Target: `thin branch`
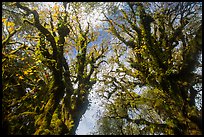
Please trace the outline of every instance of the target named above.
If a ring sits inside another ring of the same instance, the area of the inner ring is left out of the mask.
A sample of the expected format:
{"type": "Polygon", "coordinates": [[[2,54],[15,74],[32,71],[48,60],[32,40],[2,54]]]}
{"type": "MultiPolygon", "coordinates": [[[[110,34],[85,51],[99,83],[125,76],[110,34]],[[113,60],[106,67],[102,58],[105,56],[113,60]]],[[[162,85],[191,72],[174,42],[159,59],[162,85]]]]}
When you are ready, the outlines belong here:
{"type": "Polygon", "coordinates": [[[40,24],[39,15],[37,11],[35,10],[31,11],[33,10],[31,10],[27,7],[23,6],[18,2],[16,2],[16,6],[21,9],[27,12],[27,15],[33,14],[34,16],[34,21],[33,23],[29,22],[29,23],[37,28],[41,33],[45,35],[48,41],[50,41],[51,45],[53,49],[53,55],[54,59],[57,59],[57,49],[55,40],[51,33],[47,30],[49,29],[47,29],[40,24]]]}
{"type": "Polygon", "coordinates": [[[8,43],[10,39],[13,35],[17,33],[17,31],[19,31],[22,27],[22,26],[18,28],[11,32],[9,36],[8,35],[6,39],[2,41],[2,47],[5,47],[8,43]]]}

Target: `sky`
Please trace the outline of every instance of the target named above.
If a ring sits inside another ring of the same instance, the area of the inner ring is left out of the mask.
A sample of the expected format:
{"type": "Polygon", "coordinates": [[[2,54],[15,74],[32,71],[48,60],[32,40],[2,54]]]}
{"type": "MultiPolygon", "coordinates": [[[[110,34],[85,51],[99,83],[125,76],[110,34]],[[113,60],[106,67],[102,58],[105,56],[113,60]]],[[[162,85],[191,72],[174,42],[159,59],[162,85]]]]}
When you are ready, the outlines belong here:
{"type": "Polygon", "coordinates": [[[99,117],[99,116],[103,111],[103,107],[100,106],[102,102],[101,102],[100,98],[96,95],[95,91],[92,91],[89,96],[90,102],[91,100],[90,105],[90,109],[88,109],[82,117],[78,127],[76,131],[76,134],[79,135],[87,135],[96,130],[97,123],[96,123],[99,117]]]}

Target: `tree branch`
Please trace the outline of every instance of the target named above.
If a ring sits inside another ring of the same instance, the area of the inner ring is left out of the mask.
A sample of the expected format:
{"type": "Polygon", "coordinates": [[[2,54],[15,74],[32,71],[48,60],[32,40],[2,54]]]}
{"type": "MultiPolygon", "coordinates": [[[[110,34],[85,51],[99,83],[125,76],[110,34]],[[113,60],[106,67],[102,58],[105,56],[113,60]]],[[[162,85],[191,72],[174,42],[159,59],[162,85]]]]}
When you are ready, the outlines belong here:
{"type": "Polygon", "coordinates": [[[40,24],[39,15],[37,11],[35,10],[31,11],[33,10],[31,10],[27,7],[23,6],[18,2],[16,2],[16,6],[21,9],[27,12],[27,15],[33,14],[34,16],[34,23],[32,23],[41,33],[45,35],[48,41],[50,41],[51,45],[53,49],[53,55],[54,59],[57,59],[57,49],[55,40],[51,33],[44,27],[40,24]]]}

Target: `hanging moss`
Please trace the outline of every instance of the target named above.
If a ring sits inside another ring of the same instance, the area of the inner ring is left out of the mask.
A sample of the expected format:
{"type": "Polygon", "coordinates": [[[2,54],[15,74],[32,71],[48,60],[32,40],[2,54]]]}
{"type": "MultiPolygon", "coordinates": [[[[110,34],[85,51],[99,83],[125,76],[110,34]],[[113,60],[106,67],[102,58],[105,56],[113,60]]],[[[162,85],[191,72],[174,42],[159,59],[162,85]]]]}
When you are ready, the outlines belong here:
{"type": "Polygon", "coordinates": [[[54,95],[53,92],[50,96],[50,98],[46,105],[45,106],[44,111],[47,113],[50,111],[48,110],[54,106],[54,102],[53,97],[54,99],[54,95]]]}
{"type": "Polygon", "coordinates": [[[43,115],[44,114],[40,114],[40,115],[35,116],[35,126],[37,127],[41,125],[43,125],[43,119],[42,121],[43,115]]]}

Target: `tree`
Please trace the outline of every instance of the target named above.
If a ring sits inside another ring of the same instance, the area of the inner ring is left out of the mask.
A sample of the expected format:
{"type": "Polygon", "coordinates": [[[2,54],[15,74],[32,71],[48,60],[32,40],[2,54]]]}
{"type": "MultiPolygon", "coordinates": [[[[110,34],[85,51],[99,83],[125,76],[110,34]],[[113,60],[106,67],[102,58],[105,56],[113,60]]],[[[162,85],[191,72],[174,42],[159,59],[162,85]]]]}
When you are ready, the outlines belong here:
{"type": "Polygon", "coordinates": [[[196,96],[201,91],[202,87],[196,89],[194,85],[200,85],[203,76],[193,71],[199,66],[199,59],[202,49],[202,40],[201,7],[201,3],[188,2],[170,3],[136,3],[132,2],[126,4],[124,8],[118,11],[116,15],[110,17],[105,15],[109,26],[107,30],[109,32],[119,40],[117,47],[115,50],[114,60],[119,66],[111,70],[110,70],[108,74],[104,74],[104,83],[109,86],[102,91],[107,99],[115,100],[112,107],[116,106],[114,110],[122,109],[117,100],[124,96],[124,107],[128,107],[125,116],[116,111],[108,108],[106,117],[118,119],[118,118],[137,124],[139,128],[140,134],[202,134],[202,124],[201,122],[202,116],[201,112],[195,103],[196,96]],[[142,93],[135,93],[139,90],[137,86],[143,87],[142,93]],[[136,117],[131,117],[130,114],[136,114],[136,117]],[[124,50],[118,48],[120,47],[125,47],[127,48],[124,50]],[[122,59],[129,63],[121,62],[122,59]],[[106,97],[104,93],[108,94],[106,97]]]}
{"type": "MultiPolygon", "coordinates": [[[[65,10],[66,4],[62,5],[55,4],[51,10],[42,10],[38,7],[29,6],[24,3],[15,2],[11,4],[17,11],[21,12],[24,18],[20,18],[24,25],[32,26],[35,29],[37,33],[29,33],[27,38],[30,40],[28,44],[32,44],[32,46],[20,43],[21,47],[17,45],[15,34],[19,29],[13,29],[13,32],[9,33],[7,37],[2,41],[2,45],[8,48],[9,42],[13,39],[13,46],[18,48],[14,51],[10,50],[11,51],[7,56],[6,49],[3,51],[4,55],[2,60],[6,62],[3,66],[3,113],[3,120],[4,122],[3,127],[7,130],[7,134],[75,134],[76,129],[82,116],[85,112],[89,104],[88,97],[89,92],[96,80],[97,69],[102,62],[103,64],[103,57],[107,50],[107,49],[103,42],[100,46],[90,46],[90,42],[97,40],[97,33],[93,31],[90,24],[86,25],[82,25],[79,8],[74,4],[69,6],[74,8],[74,13],[70,14],[69,11],[65,10]],[[6,59],[12,57],[13,60],[17,60],[17,66],[13,66],[12,60],[6,59]],[[74,60],[69,60],[68,64],[64,54],[70,58],[74,58],[74,60]],[[23,61],[33,62],[26,67],[23,61]],[[16,52],[21,52],[20,56],[16,56],[16,52]],[[30,51],[30,55],[26,56],[24,55],[30,51]],[[43,15],[49,15],[46,19],[43,15]],[[22,50],[20,49],[25,47],[29,47],[22,50]],[[11,93],[15,91],[15,95],[11,93]],[[18,74],[13,74],[14,71],[18,74]],[[21,60],[18,64],[20,58],[21,60]]],[[[26,35],[26,30],[21,33],[26,35]]]]}
{"type": "Polygon", "coordinates": [[[202,75],[194,70],[201,68],[202,60],[198,57],[202,56],[202,22],[201,14],[202,4],[198,2],[179,2],[175,3],[171,2],[165,3],[160,2],[150,3],[135,2],[119,3],[69,3],[68,2],[47,4],[39,3],[8,2],[10,3],[3,3],[2,30],[2,73],[3,87],[2,110],[3,114],[2,121],[3,128],[6,134],[32,134],[36,135],[51,134],[70,135],[74,134],[79,124],[81,118],[88,108],[89,101],[88,96],[94,84],[97,84],[98,93],[103,96],[106,105],[106,110],[100,120],[99,129],[96,134],[178,134],[202,134],[202,101],[198,101],[199,95],[202,89],[202,75]],[[104,27],[101,27],[97,30],[87,19],[87,15],[93,13],[100,8],[104,16],[104,27]],[[102,30],[106,31],[107,37],[98,37],[102,30]]]}

